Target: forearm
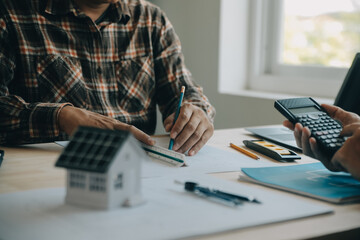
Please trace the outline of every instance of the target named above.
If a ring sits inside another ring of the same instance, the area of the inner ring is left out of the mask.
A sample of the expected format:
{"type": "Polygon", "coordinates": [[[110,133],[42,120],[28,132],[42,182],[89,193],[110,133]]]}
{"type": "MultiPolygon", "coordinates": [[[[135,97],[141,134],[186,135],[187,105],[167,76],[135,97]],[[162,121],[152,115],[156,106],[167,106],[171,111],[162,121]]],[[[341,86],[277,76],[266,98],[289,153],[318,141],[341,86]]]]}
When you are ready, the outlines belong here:
{"type": "Polygon", "coordinates": [[[9,95],[11,96],[0,96],[0,144],[20,144],[31,143],[48,142],[63,139],[66,137],[60,130],[57,118],[60,111],[64,106],[69,105],[66,103],[26,103],[24,100],[17,96],[9,95]]]}

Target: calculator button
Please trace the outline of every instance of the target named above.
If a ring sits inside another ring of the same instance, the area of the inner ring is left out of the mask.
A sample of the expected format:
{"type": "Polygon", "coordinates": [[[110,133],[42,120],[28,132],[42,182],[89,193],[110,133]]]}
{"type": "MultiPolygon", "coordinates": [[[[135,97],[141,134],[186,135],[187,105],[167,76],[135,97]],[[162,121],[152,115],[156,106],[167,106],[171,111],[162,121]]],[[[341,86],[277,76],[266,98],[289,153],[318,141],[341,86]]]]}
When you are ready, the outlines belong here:
{"type": "Polygon", "coordinates": [[[308,117],[312,119],[319,119],[320,118],[318,114],[309,114],[308,117]]]}

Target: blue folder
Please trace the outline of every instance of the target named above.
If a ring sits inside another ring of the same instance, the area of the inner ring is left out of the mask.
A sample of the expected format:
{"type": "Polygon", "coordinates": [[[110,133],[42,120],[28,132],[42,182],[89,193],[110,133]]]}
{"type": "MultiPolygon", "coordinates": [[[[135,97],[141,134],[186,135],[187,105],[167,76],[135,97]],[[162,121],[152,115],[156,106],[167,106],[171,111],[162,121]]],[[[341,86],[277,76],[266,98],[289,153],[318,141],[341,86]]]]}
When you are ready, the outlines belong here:
{"type": "Polygon", "coordinates": [[[253,168],[243,168],[242,170],[246,176],[240,176],[240,181],[241,179],[287,191],[334,203],[343,203],[356,202],[360,201],[360,182],[349,175],[351,174],[340,172],[332,172],[328,170],[319,162],[319,163],[293,165],[289,166],[253,168]]]}

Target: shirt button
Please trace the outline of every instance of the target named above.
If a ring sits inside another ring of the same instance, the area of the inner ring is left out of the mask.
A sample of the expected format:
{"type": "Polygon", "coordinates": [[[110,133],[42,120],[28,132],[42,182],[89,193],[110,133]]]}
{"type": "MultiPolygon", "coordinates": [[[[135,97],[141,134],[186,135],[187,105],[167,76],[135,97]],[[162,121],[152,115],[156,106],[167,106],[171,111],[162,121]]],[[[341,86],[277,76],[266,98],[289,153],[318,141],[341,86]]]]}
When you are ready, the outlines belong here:
{"type": "Polygon", "coordinates": [[[102,74],[102,68],[100,67],[97,68],[97,73],[100,74],[102,74]]]}

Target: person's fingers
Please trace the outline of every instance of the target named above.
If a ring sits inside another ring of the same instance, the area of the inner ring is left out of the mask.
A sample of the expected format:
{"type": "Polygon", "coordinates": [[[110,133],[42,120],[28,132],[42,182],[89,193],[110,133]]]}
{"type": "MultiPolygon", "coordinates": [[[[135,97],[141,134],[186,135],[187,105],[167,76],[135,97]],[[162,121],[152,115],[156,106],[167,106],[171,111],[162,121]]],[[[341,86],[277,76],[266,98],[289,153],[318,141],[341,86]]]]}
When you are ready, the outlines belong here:
{"type": "Polygon", "coordinates": [[[284,126],[290,129],[290,130],[294,130],[295,127],[293,123],[292,124],[289,120],[285,120],[284,122],[283,120],[283,126],[284,126]]]}
{"type": "Polygon", "coordinates": [[[205,130],[204,130],[199,126],[201,122],[201,120],[198,115],[193,114],[191,118],[184,127],[180,134],[176,137],[174,146],[173,148],[175,151],[184,152],[190,148],[192,146],[184,146],[185,143],[191,138],[198,138],[193,141],[197,142],[200,138],[202,134],[205,130]]]}
{"type": "Polygon", "coordinates": [[[193,112],[191,106],[188,104],[184,104],[181,108],[179,115],[174,125],[171,130],[170,135],[171,138],[174,139],[177,137],[179,133],[183,130],[185,126],[190,120],[192,116],[193,112]]]}
{"type": "Polygon", "coordinates": [[[330,160],[331,159],[327,159],[327,157],[321,153],[321,152],[318,147],[316,140],[314,138],[310,138],[309,140],[311,149],[314,154],[314,157],[320,161],[321,161],[324,166],[331,171],[335,171],[333,170],[335,169],[330,160]]]}
{"type": "Polygon", "coordinates": [[[345,157],[341,149],[335,153],[333,157],[330,161],[330,165],[329,166],[324,164],[330,171],[338,172],[340,171],[347,172],[347,170],[343,167],[341,163],[343,158],[345,157]]]}
{"type": "Polygon", "coordinates": [[[163,125],[164,123],[164,127],[166,132],[170,132],[170,131],[173,126],[175,114],[174,113],[170,115],[165,119],[163,125]]]}
{"type": "Polygon", "coordinates": [[[341,115],[343,110],[338,107],[337,107],[333,105],[323,104],[321,105],[328,114],[330,117],[335,118],[337,117],[335,116],[341,115]]]}
{"type": "Polygon", "coordinates": [[[155,141],[147,134],[140,130],[134,126],[126,124],[120,122],[115,125],[114,126],[115,129],[118,130],[128,131],[132,133],[136,139],[148,145],[154,145],[155,143],[155,141]]]}
{"type": "Polygon", "coordinates": [[[313,153],[315,158],[322,162],[322,163],[325,167],[331,171],[343,171],[344,168],[340,165],[331,159],[328,158],[319,148],[315,139],[316,138],[311,137],[309,140],[311,149],[313,153]]]}
{"type": "Polygon", "coordinates": [[[339,134],[342,136],[349,136],[353,135],[353,134],[356,130],[360,128],[360,123],[354,123],[344,126],[342,132],[339,134]]]}
{"type": "Polygon", "coordinates": [[[205,131],[202,136],[199,140],[188,152],[189,156],[192,156],[198,153],[200,150],[212,136],[213,134],[213,130],[210,129],[205,131]]]}
{"type": "Polygon", "coordinates": [[[302,131],[301,139],[302,149],[304,154],[311,157],[315,157],[311,149],[311,148],[310,144],[309,139],[311,135],[311,133],[308,127],[304,127],[302,131]]]}
{"type": "Polygon", "coordinates": [[[341,125],[346,125],[358,122],[360,122],[360,118],[357,114],[349,112],[346,111],[338,107],[331,105],[323,104],[321,105],[330,116],[336,120],[340,121],[343,124],[341,125]]]}
{"type": "Polygon", "coordinates": [[[302,134],[303,128],[301,124],[299,123],[298,122],[295,126],[294,131],[294,136],[297,144],[301,149],[302,147],[302,143],[301,138],[302,140],[302,134]]]}
{"type": "MultiPolygon", "coordinates": [[[[192,147],[200,140],[204,133],[207,129],[206,125],[203,123],[202,125],[200,122],[197,128],[185,141],[178,150],[178,152],[183,152],[183,153],[190,149],[192,147]]],[[[183,133],[186,132],[187,128],[187,126],[186,126],[183,132],[180,134],[178,138],[180,138],[183,133]]],[[[177,138],[176,141],[178,140],[177,138]]]]}

